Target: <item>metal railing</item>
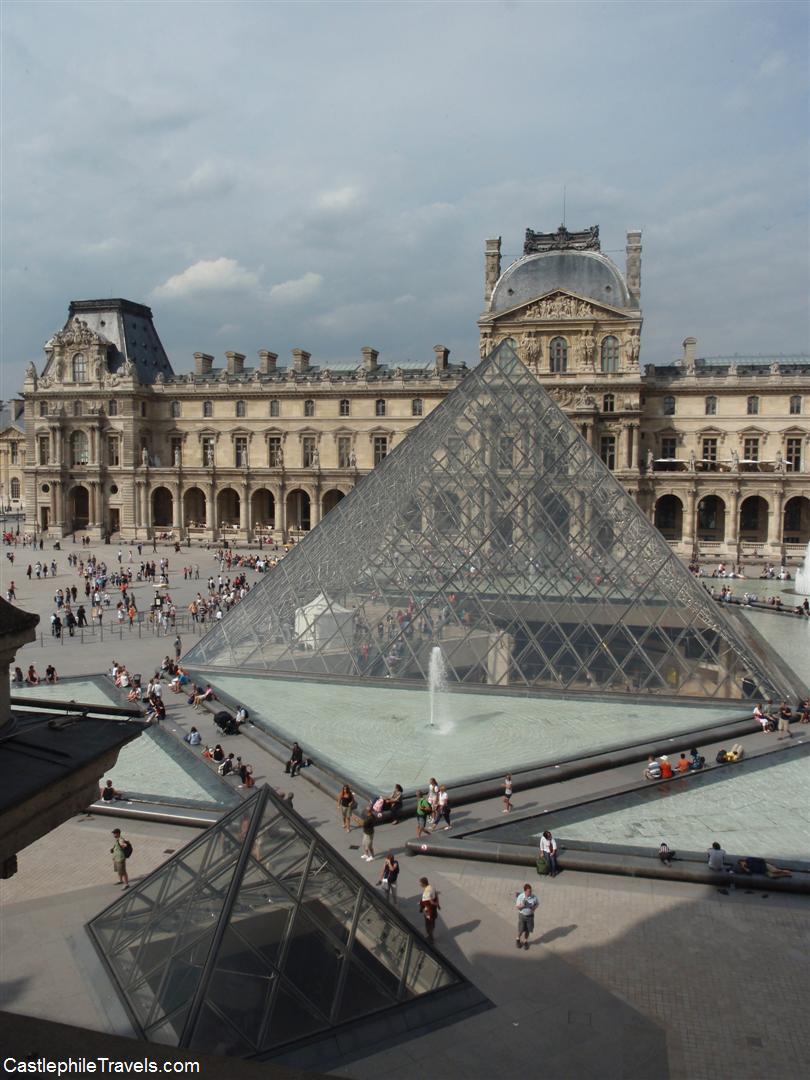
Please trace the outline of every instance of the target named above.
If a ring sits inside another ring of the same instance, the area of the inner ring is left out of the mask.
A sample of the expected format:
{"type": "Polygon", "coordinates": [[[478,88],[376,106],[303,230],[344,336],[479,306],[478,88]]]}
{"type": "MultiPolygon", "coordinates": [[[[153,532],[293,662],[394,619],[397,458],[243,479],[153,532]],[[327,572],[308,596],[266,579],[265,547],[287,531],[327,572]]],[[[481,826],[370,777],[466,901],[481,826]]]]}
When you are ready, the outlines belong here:
{"type": "Polygon", "coordinates": [[[82,627],[75,627],[72,635],[67,627],[63,626],[59,636],[42,631],[38,636],[40,647],[63,646],[70,643],[85,644],[95,644],[110,640],[125,641],[143,637],[168,638],[181,634],[196,636],[203,636],[217,620],[206,619],[204,623],[194,620],[189,613],[178,613],[173,620],[169,619],[167,628],[158,621],[140,613],[131,627],[127,619],[120,623],[116,619],[106,623],[93,622],[82,627]]]}

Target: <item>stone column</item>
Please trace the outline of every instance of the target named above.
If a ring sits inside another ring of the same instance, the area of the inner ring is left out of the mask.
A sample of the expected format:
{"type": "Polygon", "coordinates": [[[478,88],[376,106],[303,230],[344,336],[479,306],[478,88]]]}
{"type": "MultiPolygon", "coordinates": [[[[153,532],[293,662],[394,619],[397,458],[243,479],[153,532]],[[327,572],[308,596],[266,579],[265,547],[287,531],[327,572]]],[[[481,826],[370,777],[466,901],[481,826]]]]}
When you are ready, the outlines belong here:
{"type": "Polygon", "coordinates": [[[217,528],[217,512],[215,496],[215,485],[212,483],[206,485],[206,528],[214,533],[217,528]]]}
{"type": "Polygon", "coordinates": [[[694,543],[695,537],[695,524],[696,490],[693,486],[687,490],[686,506],[684,511],[683,528],[683,543],[691,548],[694,543]]]}
{"type": "Polygon", "coordinates": [[[321,519],[321,496],[320,485],[315,485],[312,490],[310,506],[310,529],[314,529],[321,519]]]}
{"type": "Polygon", "coordinates": [[[178,481],[174,486],[173,511],[173,528],[183,531],[184,526],[183,497],[182,485],[178,481]]]}
{"type": "Polygon", "coordinates": [[[250,515],[249,486],[246,482],[240,485],[240,503],[239,526],[241,532],[246,533],[250,530],[250,515]]]}
{"type": "Polygon", "coordinates": [[[781,489],[774,492],[771,508],[769,512],[768,533],[768,542],[772,553],[781,555],[783,548],[782,526],[784,493],[781,489]]]}
{"type": "Polygon", "coordinates": [[[55,481],[53,485],[54,499],[55,525],[61,530],[64,528],[64,519],[65,499],[64,484],[60,481],[55,481]]]}
{"type": "Polygon", "coordinates": [[[736,552],[739,540],[739,503],[740,489],[736,488],[731,491],[730,501],[726,511],[725,533],[724,542],[727,549],[736,552]]]}
{"type": "Polygon", "coordinates": [[[627,451],[626,462],[626,466],[629,470],[634,468],[634,457],[635,433],[637,429],[637,425],[633,424],[629,424],[627,428],[627,434],[626,447],[627,451]]]}
{"type": "Polygon", "coordinates": [[[274,489],[275,505],[275,530],[280,536],[283,543],[286,536],[286,503],[285,486],[283,482],[274,489]]]}
{"type": "Polygon", "coordinates": [[[141,526],[148,530],[150,525],[149,498],[148,484],[145,480],[141,485],[141,506],[140,510],[141,526]]]}

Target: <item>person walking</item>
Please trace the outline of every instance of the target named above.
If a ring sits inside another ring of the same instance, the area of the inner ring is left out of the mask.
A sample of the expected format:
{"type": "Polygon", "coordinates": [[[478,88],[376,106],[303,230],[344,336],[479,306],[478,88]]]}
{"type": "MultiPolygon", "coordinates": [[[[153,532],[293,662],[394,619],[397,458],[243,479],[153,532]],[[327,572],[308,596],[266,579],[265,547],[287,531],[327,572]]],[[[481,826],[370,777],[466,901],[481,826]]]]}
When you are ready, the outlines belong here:
{"type": "Polygon", "coordinates": [[[434,939],[434,934],[438,911],[440,910],[439,895],[426,877],[421,877],[420,882],[422,892],[419,902],[419,907],[424,917],[426,938],[432,943],[434,939]]]}
{"type": "Polygon", "coordinates": [[[551,831],[547,830],[543,832],[540,843],[540,852],[545,858],[549,866],[549,877],[556,877],[558,872],[558,864],[557,860],[558,846],[557,842],[553,837],[551,831]]]}
{"type": "Polygon", "coordinates": [[[182,642],[179,634],[174,641],[174,646],[175,660],[179,662],[182,652],[182,642]]]}
{"type": "Polygon", "coordinates": [[[389,852],[385,857],[380,877],[377,884],[382,887],[388,901],[394,906],[398,906],[397,901],[397,881],[400,867],[398,861],[393,853],[389,852]]]}
{"type": "Polygon", "coordinates": [[[361,857],[366,861],[373,861],[375,856],[373,847],[375,823],[375,817],[369,809],[363,820],[362,827],[363,836],[362,839],[362,850],[361,857]]]}
{"type": "Polygon", "coordinates": [[[337,799],[337,805],[342,821],[344,831],[349,832],[351,829],[352,810],[356,809],[356,799],[349,785],[344,784],[337,799]]]}
{"type": "Polygon", "coordinates": [[[512,808],[511,795],[512,797],[512,778],[511,774],[507,774],[503,783],[503,812],[506,813],[511,812],[512,808]]]}
{"type": "Polygon", "coordinates": [[[518,932],[516,940],[516,947],[528,950],[529,946],[529,937],[534,931],[534,914],[539,902],[538,898],[534,893],[530,883],[525,883],[521,893],[516,894],[515,905],[518,911],[518,932]]]}
{"type": "Polygon", "coordinates": [[[417,791],[416,800],[416,815],[417,839],[420,839],[427,830],[427,818],[431,811],[430,803],[422,791],[417,791]]]}
{"type": "Polygon", "coordinates": [[[449,830],[451,826],[450,816],[451,812],[449,797],[445,785],[440,785],[438,793],[437,812],[435,828],[437,829],[442,819],[445,821],[444,830],[449,830]]]}
{"type": "Polygon", "coordinates": [[[132,851],[132,847],[130,843],[123,838],[120,829],[117,828],[111,831],[114,838],[113,847],[109,850],[113,858],[113,867],[116,874],[123,889],[129,889],[129,884],[126,861],[132,851]]]}

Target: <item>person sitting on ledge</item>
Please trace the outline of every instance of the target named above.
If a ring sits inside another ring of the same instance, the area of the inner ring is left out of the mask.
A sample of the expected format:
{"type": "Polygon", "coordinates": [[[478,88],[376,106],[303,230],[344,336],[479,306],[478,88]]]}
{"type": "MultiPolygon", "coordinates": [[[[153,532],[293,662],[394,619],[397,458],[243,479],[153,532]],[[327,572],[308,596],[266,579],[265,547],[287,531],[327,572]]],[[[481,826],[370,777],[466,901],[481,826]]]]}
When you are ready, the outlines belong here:
{"type": "Polygon", "coordinates": [[[182,739],[191,746],[196,746],[201,744],[201,736],[196,727],[192,726],[190,730],[182,739]]]}
{"type": "Polygon", "coordinates": [[[290,758],[286,764],[285,768],[285,772],[290,774],[291,778],[297,776],[303,764],[303,752],[297,741],[293,743],[290,758]]]}
{"type": "Polygon", "coordinates": [[[101,790],[100,795],[103,802],[110,802],[122,799],[123,795],[115,789],[111,780],[107,780],[105,785],[101,790]]]}
{"type": "Polygon", "coordinates": [[[649,755],[648,762],[644,772],[645,779],[652,780],[660,780],[662,777],[661,765],[655,757],[654,755],[649,755]]]}
{"type": "Polygon", "coordinates": [[[397,815],[401,809],[403,798],[403,789],[401,785],[396,784],[391,794],[383,799],[383,809],[391,814],[393,819],[396,819],[397,815]]]}
{"type": "Polygon", "coordinates": [[[690,759],[689,766],[690,770],[696,771],[702,768],[705,763],[705,757],[699,754],[697,748],[692,748],[690,752],[690,759]]]}
{"type": "Polygon", "coordinates": [[[659,847],[658,856],[663,865],[669,867],[676,856],[675,852],[671,850],[666,842],[662,841],[659,847]]]}
{"type": "Polygon", "coordinates": [[[724,870],[724,864],[725,852],[717,841],[714,841],[707,853],[708,868],[719,873],[724,870]]]}
{"type": "Polygon", "coordinates": [[[661,755],[660,761],[661,775],[662,779],[668,779],[673,777],[673,771],[667,755],[661,755]]]}
{"type": "Polygon", "coordinates": [[[763,858],[749,856],[737,861],[737,870],[743,873],[760,875],[773,878],[792,877],[791,871],[781,868],[769,863],[763,858]]]}
{"type": "Polygon", "coordinates": [[[204,690],[195,696],[193,704],[195,709],[199,710],[202,704],[209,701],[215,700],[213,689],[210,684],[207,684],[204,690]]]}
{"type": "Polygon", "coordinates": [[[29,667],[25,682],[29,685],[37,685],[40,683],[40,679],[33,663],[29,667]]]}
{"type": "Polygon", "coordinates": [[[678,773],[682,775],[686,774],[690,768],[690,762],[685,753],[681,753],[676,765],[678,773]]]}
{"type": "Polygon", "coordinates": [[[51,663],[46,668],[45,679],[46,683],[54,684],[59,681],[59,678],[55,668],[51,663]]]}

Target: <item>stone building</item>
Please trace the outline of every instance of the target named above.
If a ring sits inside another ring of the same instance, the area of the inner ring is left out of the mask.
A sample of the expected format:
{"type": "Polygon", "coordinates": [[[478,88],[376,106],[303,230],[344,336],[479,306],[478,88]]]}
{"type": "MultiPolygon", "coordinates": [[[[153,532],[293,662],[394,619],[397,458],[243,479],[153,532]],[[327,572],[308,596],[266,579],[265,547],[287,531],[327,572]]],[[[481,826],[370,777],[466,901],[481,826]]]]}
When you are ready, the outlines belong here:
{"type": "Polygon", "coordinates": [[[8,514],[19,515],[23,509],[24,475],[26,456],[26,443],[24,425],[24,402],[18,398],[5,403],[0,403],[0,510],[4,515],[8,514]]]}
{"type": "Polygon", "coordinates": [[[162,533],[176,538],[285,539],[307,532],[457,384],[467,369],[449,362],[449,349],[436,345],[431,363],[385,365],[374,348],[364,347],[355,365],[325,368],[313,363],[309,352],[295,348],[289,365],[280,365],[276,353],[261,349],[256,366],[248,366],[244,354],[227,351],[223,367],[209,353],[195,353],[193,371],[176,375],[167,357],[147,307],[121,299],[71,302],[67,324],[45,344],[46,362],[41,375],[29,364],[25,384],[27,455],[25,506],[27,527],[60,536],[77,531],[97,538],[109,534],[132,540],[162,533]]]}
{"type": "MultiPolygon", "coordinates": [[[[176,538],[290,539],[311,528],[465,376],[466,366],[450,364],[447,349],[436,345],[432,362],[386,366],[373,348],[363,348],[355,365],[321,367],[301,348],[283,366],[276,353],[263,349],[252,367],[241,352],[227,352],[220,366],[209,353],[195,353],[193,370],[177,375],[169,362],[147,307],[124,300],[71,302],[67,324],[45,344],[46,363],[41,375],[30,364],[24,386],[26,447],[17,446],[17,461],[24,463],[26,524],[56,536],[75,531],[133,539],[163,532],[176,538]]],[[[666,365],[645,365],[641,350],[641,232],[628,231],[624,272],[601,250],[598,225],[576,233],[561,226],[555,233],[526,232],[523,255],[503,270],[500,238],[485,241],[485,308],[479,319],[481,356],[506,338],[681,556],[796,557],[810,540],[810,356],[698,358],[696,340],[686,338],[681,358],[666,365]]]]}
{"type": "Polygon", "coordinates": [[[641,233],[627,232],[625,275],[600,249],[598,225],[578,233],[561,228],[555,233],[526,232],[523,256],[502,271],[500,238],[485,241],[485,308],[479,320],[481,356],[507,338],[680,555],[737,558],[759,556],[776,560],[799,555],[810,540],[810,356],[732,357],[698,358],[695,338],[684,340],[682,357],[668,365],[644,365],[641,353],[641,233]]]}

